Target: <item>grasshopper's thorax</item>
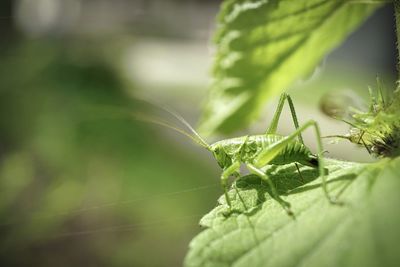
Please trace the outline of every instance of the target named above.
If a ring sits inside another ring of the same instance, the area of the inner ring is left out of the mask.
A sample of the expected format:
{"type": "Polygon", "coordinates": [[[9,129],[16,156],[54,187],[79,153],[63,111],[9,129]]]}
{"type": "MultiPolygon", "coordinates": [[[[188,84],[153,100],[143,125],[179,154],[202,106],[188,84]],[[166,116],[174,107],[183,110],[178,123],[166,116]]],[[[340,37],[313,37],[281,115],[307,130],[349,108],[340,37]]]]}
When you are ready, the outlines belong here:
{"type": "MultiPolygon", "coordinates": [[[[223,168],[230,166],[232,163],[237,161],[245,163],[252,163],[262,151],[268,150],[268,147],[285,138],[283,136],[270,134],[268,135],[262,135],[244,136],[220,141],[211,145],[211,149],[219,165],[223,168]]],[[[292,141],[269,163],[272,164],[281,165],[296,162],[315,167],[317,165],[316,158],[310,151],[310,150],[301,143],[297,141],[292,141]]]]}

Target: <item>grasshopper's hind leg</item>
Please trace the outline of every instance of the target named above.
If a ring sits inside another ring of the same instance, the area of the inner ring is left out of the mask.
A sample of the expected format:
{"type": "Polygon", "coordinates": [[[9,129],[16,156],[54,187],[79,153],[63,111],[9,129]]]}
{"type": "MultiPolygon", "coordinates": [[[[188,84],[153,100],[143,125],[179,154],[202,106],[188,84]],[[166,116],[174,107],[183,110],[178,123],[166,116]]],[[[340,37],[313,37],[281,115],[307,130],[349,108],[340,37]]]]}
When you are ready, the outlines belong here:
{"type": "Polygon", "coordinates": [[[305,130],[310,127],[314,128],[317,139],[318,151],[318,156],[317,154],[319,164],[318,165],[319,170],[319,174],[322,180],[322,188],[328,200],[333,204],[343,204],[337,201],[336,198],[332,197],[329,193],[327,186],[324,164],[323,155],[323,148],[321,138],[320,130],[317,123],[312,120],[310,120],[300,127],[290,135],[286,137],[280,141],[262,151],[253,162],[253,164],[256,168],[260,168],[266,165],[288,145],[292,141],[301,133],[305,130]]]}
{"type": "Polygon", "coordinates": [[[271,190],[272,195],[274,199],[278,201],[280,205],[284,208],[287,213],[292,216],[294,214],[293,213],[290,208],[290,203],[283,200],[279,195],[277,190],[275,186],[269,177],[261,170],[253,165],[248,163],[247,166],[250,172],[260,177],[263,181],[267,182],[271,190]]]}
{"type": "MultiPolygon", "coordinates": [[[[277,129],[279,121],[283,108],[286,99],[289,105],[292,118],[295,128],[295,129],[299,129],[299,125],[296,112],[294,106],[293,102],[290,96],[286,93],[282,93],[279,100],[278,105],[272,120],[271,124],[266,132],[266,134],[276,134],[277,129]]],[[[301,133],[299,133],[297,137],[298,137],[299,142],[300,141],[303,145],[304,143],[301,133]]]]}

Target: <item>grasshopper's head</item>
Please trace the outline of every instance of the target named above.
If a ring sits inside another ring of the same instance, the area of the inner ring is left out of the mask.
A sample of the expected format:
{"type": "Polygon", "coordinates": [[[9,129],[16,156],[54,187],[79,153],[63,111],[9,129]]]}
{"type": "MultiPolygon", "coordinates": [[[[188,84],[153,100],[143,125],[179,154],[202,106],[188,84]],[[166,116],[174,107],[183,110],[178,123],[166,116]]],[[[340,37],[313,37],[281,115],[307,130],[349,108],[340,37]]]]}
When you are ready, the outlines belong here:
{"type": "Polygon", "coordinates": [[[213,154],[216,160],[221,168],[224,168],[231,165],[232,163],[231,157],[228,155],[221,144],[217,142],[218,143],[215,143],[210,146],[210,150],[213,154]]]}

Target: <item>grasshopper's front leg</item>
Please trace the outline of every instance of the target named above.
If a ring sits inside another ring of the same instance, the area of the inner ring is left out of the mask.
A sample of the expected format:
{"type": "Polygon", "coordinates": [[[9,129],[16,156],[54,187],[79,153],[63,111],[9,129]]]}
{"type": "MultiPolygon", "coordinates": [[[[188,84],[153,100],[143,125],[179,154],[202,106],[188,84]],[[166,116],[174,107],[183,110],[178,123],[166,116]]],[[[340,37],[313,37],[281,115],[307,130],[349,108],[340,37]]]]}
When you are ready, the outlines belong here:
{"type": "Polygon", "coordinates": [[[227,183],[230,176],[235,173],[239,171],[240,167],[240,162],[236,161],[231,165],[223,170],[222,174],[221,175],[221,186],[223,187],[224,191],[225,198],[228,205],[231,210],[232,205],[228,194],[228,185],[227,183]]]}

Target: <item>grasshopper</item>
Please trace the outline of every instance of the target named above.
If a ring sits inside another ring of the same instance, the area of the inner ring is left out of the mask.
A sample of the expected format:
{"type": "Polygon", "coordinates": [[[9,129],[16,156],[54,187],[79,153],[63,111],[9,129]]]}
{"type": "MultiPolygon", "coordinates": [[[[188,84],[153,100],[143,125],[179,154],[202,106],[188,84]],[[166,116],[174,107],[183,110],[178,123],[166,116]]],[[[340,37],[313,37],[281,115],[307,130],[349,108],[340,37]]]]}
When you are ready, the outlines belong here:
{"type": "Polygon", "coordinates": [[[224,193],[226,202],[231,210],[232,205],[228,192],[228,181],[230,176],[240,176],[240,167],[243,163],[247,168],[249,172],[258,176],[269,185],[272,197],[278,202],[289,215],[293,215],[290,203],[281,198],[274,184],[262,168],[268,165],[283,165],[295,163],[298,171],[301,176],[297,163],[319,169],[319,174],[322,179],[322,188],[328,200],[332,203],[337,203],[335,199],[331,197],[328,191],[325,173],[323,155],[323,149],[320,131],[318,124],[314,121],[310,120],[300,127],[297,118],[296,112],[291,97],[284,92],[281,96],[271,124],[265,133],[260,135],[249,135],[218,141],[212,144],[208,144],[181,116],[169,110],[166,110],[189,128],[193,135],[186,132],[161,121],[141,116],[138,119],[149,121],[175,130],[187,136],[200,145],[212,153],[222,170],[220,180],[224,193]],[[277,134],[277,128],[285,100],[288,102],[294,124],[296,129],[291,135],[284,136],[277,134]],[[313,127],[317,136],[318,154],[313,154],[310,150],[304,143],[301,133],[309,127],[313,127]]]}

